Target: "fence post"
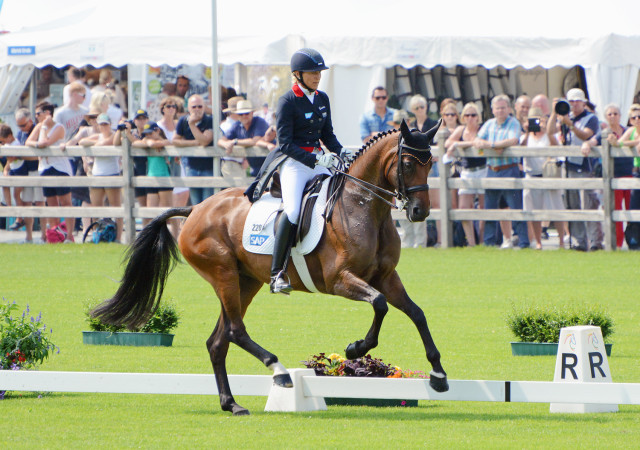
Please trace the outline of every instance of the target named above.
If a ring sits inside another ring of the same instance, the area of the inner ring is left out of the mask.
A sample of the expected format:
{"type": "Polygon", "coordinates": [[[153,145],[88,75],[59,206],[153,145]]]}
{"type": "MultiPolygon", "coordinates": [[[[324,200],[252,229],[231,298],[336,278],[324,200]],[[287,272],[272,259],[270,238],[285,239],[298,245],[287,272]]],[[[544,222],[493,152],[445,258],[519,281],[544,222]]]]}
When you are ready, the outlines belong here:
{"type": "Polygon", "coordinates": [[[123,200],[122,204],[124,211],[124,231],[125,243],[130,244],[135,240],[136,228],[135,218],[133,214],[133,210],[135,205],[135,200],[134,189],[132,179],[134,175],[133,160],[131,156],[131,144],[127,138],[125,133],[122,133],[122,158],[124,185],[123,200]]]}
{"type": "Polygon", "coordinates": [[[603,132],[602,137],[601,151],[602,171],[603,188],[602,203],[604,215],[604,241],[605,251],[616,250],[616,224],[613,218],[613,212],[615,208],[615,203],[614,198],[615,192],[612,188],[612,180],[614,176],[614,164],[610,149],[610,145],[607,139],[608,133],[603,132]]]}
{"type": "Polygon", "coordinates": [[[450,133],[448,129],[444,128],[437,132],[439,160],[438,162],[439,170],[439,176],[440,184],[439,188],[440,210],[440,239],[442,248],[449,248],[453,246],[453,241],[452,224],[449,217],[451,206],[451,194],[448,188],[448,182],[450,165],[443,164],[443,158],[446,151],[444,144],[450,133]]]}

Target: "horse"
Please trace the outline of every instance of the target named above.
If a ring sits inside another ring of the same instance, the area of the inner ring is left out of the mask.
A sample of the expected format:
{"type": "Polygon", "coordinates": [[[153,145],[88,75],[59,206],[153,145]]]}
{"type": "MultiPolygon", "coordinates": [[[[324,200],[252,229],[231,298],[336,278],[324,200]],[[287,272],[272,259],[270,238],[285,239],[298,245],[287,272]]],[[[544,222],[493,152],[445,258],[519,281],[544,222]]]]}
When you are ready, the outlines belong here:
{"type": "MultiPolygon", "coordinates": [[[[417,327],[432,369],[429,384],[437,392],[448,391],[447,375],[440,362],[440,355],[430,333],[424,313],[409,297],[396,270],[401,248],[399,236],[391,216],[392,196],[396,196],[405,209],[409,221],[424,221],[430,212],[427,177],[432,164],[430,145],[438,126],[425,133],[409,129],[404,120],[399,129],[378,134],[347,160],[342,175],[345,179],[336,195],[335,205],[317,247],[305,257],[313,281],[320,292],[370,303],[374,312],[373,322],[365,337],[348,345],[345,351],[348,359],[360,358],[377,346],[379,333],[390,304],[406,314],[417,327]]],[[[108,323],[121,324],[134,328],[147,322],[158,306],[168,276],[180,254],[213,288],[221,304],[221,312],[215,328],[206,342],[218,389],[221,409],[237,416],[250,413],[236,402],[230,388],[225,361],[230,343],[234,343],[257,358],[272,371],[274,385],[293,387],[289,373],[276,356],[259,345],[248,335],[243,318],[253,298],[265,283],[269,284],[271,256],[248,253],[242,245],[243,226],[251,205],[241,188],[230,188],[217,193],[196,206],[170,209],[157,217],[141,231],[125,255],[126,268],[117,292],[92,311],[92,315],[108,323]],[[178,216],[187,217],[176,244],[166,225],[167,219],[178,216]]],[[[287,272],[294,290],[309,292],[291,264],[287,272]]]]}

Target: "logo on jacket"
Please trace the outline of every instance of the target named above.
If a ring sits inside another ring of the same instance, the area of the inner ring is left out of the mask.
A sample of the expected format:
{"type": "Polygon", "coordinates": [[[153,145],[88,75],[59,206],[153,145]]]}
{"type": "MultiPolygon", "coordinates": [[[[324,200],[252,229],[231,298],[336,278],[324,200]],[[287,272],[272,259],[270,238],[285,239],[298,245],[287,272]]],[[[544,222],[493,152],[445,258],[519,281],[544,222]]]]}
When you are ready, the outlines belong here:
{"type": "Polygon", "coordinates": [[[311,112],[307,113],[305,113],[305,117],[306,119],[310,119],[313,115],[313,113],[311,112]]]}

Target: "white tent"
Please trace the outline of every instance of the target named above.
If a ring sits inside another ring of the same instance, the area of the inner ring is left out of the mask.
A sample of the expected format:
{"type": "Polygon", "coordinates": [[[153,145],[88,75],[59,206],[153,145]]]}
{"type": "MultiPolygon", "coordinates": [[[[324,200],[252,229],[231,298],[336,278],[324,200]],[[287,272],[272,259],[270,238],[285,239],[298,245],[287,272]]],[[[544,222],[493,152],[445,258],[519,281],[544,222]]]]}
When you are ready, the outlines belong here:
{"type": "Polygon", "coordinates": [[[598,105],[616,102],[626,110],[632,100],[640,64],[640,39],[634,22],[640,11],[640,4],[620,0],[609,0],[605,6],[589,0],[580,4],[547,0],[517,4],[500,0],[446,2],[361,0],[328,0],[315,4],[284,1],[220,0],[216,1],[217,31],[212,33],[212,0],[186,0],[179,2],[164,0],[111,0],[107,2],[94,0],[4,0],[0,15],[0,28],[10,32],[0,35],[0,67],[88,64],[96,66],[144,63],[152,65],[212,64],[212,42],[217,42],[218,62],[224,64],[288,64],[290,53],[302,46],[317,48],[333,68],[323,79],[322,86],[332,98],[336,130],[350,145],[357,132],[358,115],[369,105],[370,88],[385,81],[385,68],[400,65],[405,67],[462,66],[546,67],[580,65],[585,68],[590,98],[598,105]]]}

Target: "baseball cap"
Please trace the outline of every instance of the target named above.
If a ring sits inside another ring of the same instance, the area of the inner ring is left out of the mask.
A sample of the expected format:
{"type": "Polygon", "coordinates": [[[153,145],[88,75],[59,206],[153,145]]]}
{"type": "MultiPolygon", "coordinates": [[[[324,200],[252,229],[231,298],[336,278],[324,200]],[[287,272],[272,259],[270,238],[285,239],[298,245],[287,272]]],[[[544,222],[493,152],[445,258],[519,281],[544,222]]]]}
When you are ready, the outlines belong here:
{"type": "Polygon", "coordinates": [[[144,117],[148,118],[148,115],[146,111],[142,109],[138,109],[135,114],[134,119],[136,119],[140,117],[144,117]]]}
{"type": "Polygon", "coordinates": [[[97,123],[100,124],[109,124],[112,122],[107,114],[99,114],[97,118],[97,123]]]}
{"type": "Polygon", "coordinates": [[[153,122],[151,122],[144,125],[142,132],[143,135],[150,134],[154,131],[160,129],[160,128],[157,123],[153,122]]]}

